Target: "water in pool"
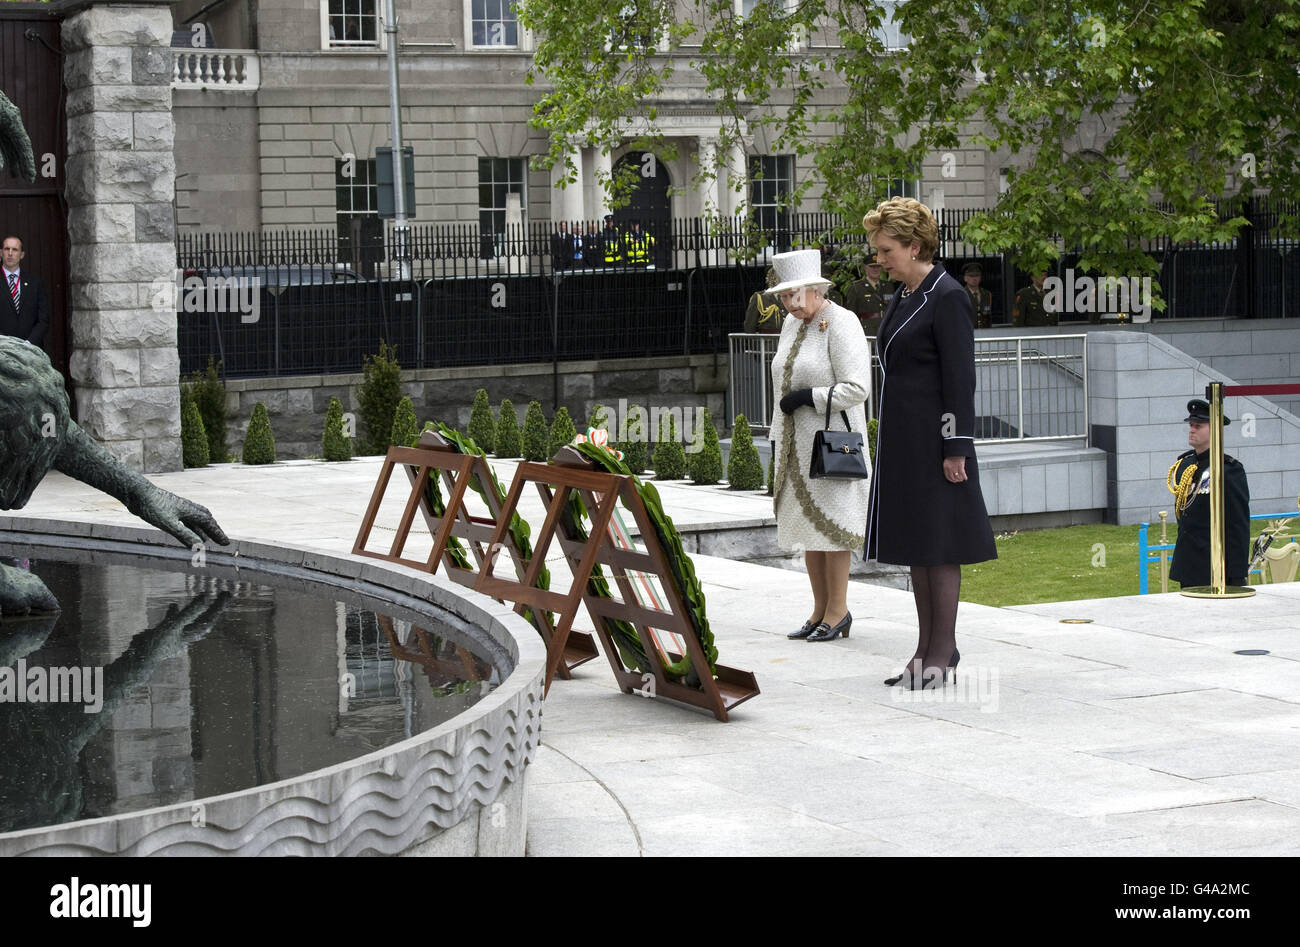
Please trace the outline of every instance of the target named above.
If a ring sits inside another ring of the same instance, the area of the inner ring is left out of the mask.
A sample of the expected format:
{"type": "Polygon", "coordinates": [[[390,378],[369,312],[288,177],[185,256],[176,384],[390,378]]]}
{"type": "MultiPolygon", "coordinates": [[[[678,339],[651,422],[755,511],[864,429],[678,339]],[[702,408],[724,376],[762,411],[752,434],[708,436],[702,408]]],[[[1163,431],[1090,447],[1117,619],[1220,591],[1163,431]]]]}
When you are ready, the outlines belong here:
{"type": "Polygon", "coordinates": [[[59,616],[0,619],[0,833],[177,804],[302,775],[397,743],[461,713],[500,683],[502,663],[462,629],[361,599],[339,601],[349,593],[302,582],[264,585],[212,576],[212,570],[184,573],[105,563],[100,555],[94,564],[25,559],[63,604],[59,616]]]}

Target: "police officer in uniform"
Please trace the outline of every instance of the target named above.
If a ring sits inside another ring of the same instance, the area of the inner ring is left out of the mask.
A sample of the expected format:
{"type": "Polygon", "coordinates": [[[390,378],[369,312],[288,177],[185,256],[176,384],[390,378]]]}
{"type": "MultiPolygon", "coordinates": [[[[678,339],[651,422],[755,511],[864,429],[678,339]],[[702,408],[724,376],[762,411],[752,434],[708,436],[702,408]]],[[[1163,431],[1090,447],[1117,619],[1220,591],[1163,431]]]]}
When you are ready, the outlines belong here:
{"type": "Polygon", "coordinates": [[[640,267],[646,267],[650,265],[654,241],[650,235],[642,230],[639,222],[632,222],[631,230],[623,235],[623,259],[630,265],[640,267]]]}
{"type": "Polygon", "coordinates": [[[973,324],[974,328],[991,328],[992,304],[992,298],[991,291],[981,288],[982,272],[982,266],[977,262],[969,262],[963,268],[962,273],[967,292],[971,299],[973,324]]]}
{"type": "Polygon", "coordinates": [[[602,258],[605,266],[612,267],[621,263],[623,259],[622,239],[615,225],[614,214],[607,214],[604,218],[604,229],[600,235],[600,245],[602,249],[602,258]]]}
{"type": "Polygon", "coordinates": [[[1040,273],[1032,276],[1032,283],[1017,292],[1013,307],[1013,325],[1019,327],[1035,327],[1057,325],[1058,315],[1047,311],[1044,302],[1043,286],[1046,274],[1040,273]]]}
{"type": "MultiPolygon", "coordinates": [[[[1202,587],[1211,585],[1209,421],[1209,403],[1202,399],[1188,401],[1189,450],[1180,455],[1169,471],[1166,484],[1175,497],[1178,533],[1169,577],[1185,587],[1202,587]]],[[[1225,578],[1228,586],[1246,586],[1249,551],[1249,488],[1245,469],[1234,457],[1224,454],[1225,578]]],[[[1231,420],[1224,416],[1224,426],[1231,420]]]]}

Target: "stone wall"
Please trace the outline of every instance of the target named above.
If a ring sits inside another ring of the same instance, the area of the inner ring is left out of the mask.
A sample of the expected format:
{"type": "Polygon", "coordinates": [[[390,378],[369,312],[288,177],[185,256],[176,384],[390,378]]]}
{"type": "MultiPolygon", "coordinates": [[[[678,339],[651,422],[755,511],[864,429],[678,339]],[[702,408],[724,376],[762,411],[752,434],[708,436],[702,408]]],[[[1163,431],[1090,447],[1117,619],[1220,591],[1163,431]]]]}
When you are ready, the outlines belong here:
{"type": "MultiPolygon", "coordinates": [[[[1092,445],[1108,452],[1108,522],[1127,524],[1156,520],[1159,510],[1172,510],[1172,497],[1165,482],[1169,467],[1187,447],[1186,403],[1192,397],[1202,397],[1208,382],[1242,383],[1210,368],[1161,339],[1142,331],[1091,332],[1088,341],[1089,414],[1092,445]]],[[[1300,488],[1300,418],[1263,398],[1235,397],[1226,399],[1226,413],[1236,422],[1225,428],[1225,451],[1243,462],[1249,478],[1252,515],[1294,511],[1300,488]]]]}
{"type": "MultiPolygon", "coordinates": [[[[707,408],[718,424],[725,423],[725,395],[728,379],[727,359],[703,355],[640,359],[562,362],[559,366],[560,404],[567,408],[577,429],[583,429],[597,403],[617,411],[620,399],[646,407],[707,408]]],[[[364,377],[360,373],[228,381],[229,448],[238,460],[253,407],[259,400],[267,404],[279,460],[320,457],[324,417],[330,398],[338,397],[346,411],[357,415],[358,434],[363,435],[357,394],[364,377]]],[[[552,366],[532,364],[451,369],[432,369],[403,372],[402,391],[412,398],[418,421],[439,420],[462,429],[467,425],[475,392],[481,387],[487,390],[494,412],[505,397],[513,401],[521,426],[529,401],[538,400],[549,422],[554,415],[552,366]]]]}
{"type": "Polygon", "coordinates": [[[173,198],[175,174],[171,104],[171,11],[165,7],[104,4],[70,15],[62,25],[68,124],[67,193],[71,250],[70,364],[79,422],[124,463],[149,472],[178,469],[181,463],[176,322],[174,310],[153,306],[158,280],[172,280],[175,264],[173,198]]]}
{"type": "Polygon", "coordinates": [[[177,173],[176,220],[181,229],[200,226],[224,232],[261,230],[260,209],[255,198],[260,188],[256,97],[254,93],[178,91],[174,92],[173,112],[176,124],[175,153],[177,173]]]}

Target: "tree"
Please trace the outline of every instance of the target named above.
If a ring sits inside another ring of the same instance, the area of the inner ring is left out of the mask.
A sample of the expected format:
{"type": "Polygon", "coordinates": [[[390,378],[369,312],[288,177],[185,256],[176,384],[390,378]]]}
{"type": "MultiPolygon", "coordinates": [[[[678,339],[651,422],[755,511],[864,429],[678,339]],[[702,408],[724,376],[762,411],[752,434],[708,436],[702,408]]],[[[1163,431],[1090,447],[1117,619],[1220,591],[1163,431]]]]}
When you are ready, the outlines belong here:
{"type": "Polygon", "coordinates": [[[494,454],[499,458],[514,458],[522,456],[523,451],[518,421],[513,403],[508,399],[503,399],[499,407],[494,454]]]}
{"type": "Polygon", "coordinates": [[[243,463],[249,465],[275,464],[276,459],[274,439],[270,425],[268,412],[264,403],[260,401],[255,404],[246,433],[242,454],[243,463]]]}
{"type": "Polygon", "coordinates": [[[546,462],[551,455],[547,454],[549,433],[540,403],[531,400],[526,411],[522,439],[523,457],[525,461],[546,462]]]}
{"type": "Polygon", "coordinates": [[[199,409],[194,397],[186,388],[182,386],[181,405],[181,436],[183,460],[183,466],[187,468],[207,466],[210,460],[208,440],[199,409]]]}
{"type": "Polygon", "coordinates": [[[668,424],[666,429],[661,416],[656,445],[653,452],[652,461],[657,480],[678,480],[685,476],[687,463],[682,443],[678,439],[678,433],[675,426],[675,417],[670,413],[667,418],[668,424]]]}
{"type": "Polygon", "coordinates": [[[322,451],[325,461],[349,461],[352,457],[352,444],[350,438],[345,436],[343,420],[342,404],[338,398],[332,397],[328,404],[322,439],[322,451]]]}
{"type": "Polygon", "coordinates": [[[205,371],[194,371],[182,385],[182,391],[192,397],[198,409],[207,438],[209,463],[226,463],[230,458],[226,445],[227,428],[226,389],[219,376],[219,365],[210,357],[205,371]]]}
{"type": "Polygon", "coordinates": [[[703,443],[701,449],[687,458],[687,465],[691,479],[697,484],[710,485],[719,483],[723,476],[723,469],[719,437],[711,415],[705,408],[703,419],[703,443]]]}
{"type": "Polygon", "coordinates": [[[736,416],[734,423],[731,448],[727,466],[728,481],[732,489],[743,490],[757,490],[763,487],[763,468],[756,448],[753,443],[751,429],[745,416],[741,414],[736,416]]]}
{"type": "Polygon", "coordinates": [[[418,441],[420,434],[420,427],[417,421],[411,399],[407,396],[403,396],[398,403],[395,410],[390,431],[389,446],[414,447],[418,441]]]}
{"type": "Polygon", "coordinates": [[[494,452],[496,436],[497,422],[493,417],[486,389],[480,388],[476,392],[466,433],[486,454],[494,452]]]}
{"type": "Polygon", "coordinates": [[[573,441],[577,432],[566,407],[562,406],[557,410],[550,429],[547,446],[547,459],[551,458],[563,447],[570,445],[573,441]]]}
{"type": "Polygon", "coordinates": [[[400,387],[401,369],[396,359],[396,350],[381,339],[378,354],[365,356],[363,363],[363,381],[358,392],[358,401],[366,432],[365,454],[385,454],[389,445],[395,411],[402,396],[400,387]]]}
{"type": "MultiPolygon", "coordinates": [[[[1148,238],[1224,240],[1237,231],[1244,218],[1220,219],[1212,202],[1237,187],[1246,195],[1266,191],[1293,202],[1300,194],[1300,77],[1294,54],[1300,43],[1300,0],[1094,0],[1070,5],[1029,0],[801,0],[793,5],[759,3],[742,19],[731,0],[685,0],[679,4],[620,0],[520,0],[519,19],[539,37],[529,78],[546,82],[533,123],[549,132],[550,150],[537,164],[551,168],[586,142],[608,152],[621,144],[667,156],[654,102],[665,100],[670,81],[713,103],[724,124],[717,154],[726,155],[745,127],[767,139],[767,152],[812,156],[818,173],[804,176],[792,200],[811,187],[823,188],[822,204],[856,233],[863,214],[927,163],[958,179],[980,171],[960,168],[964,150],[980,149],[1012,170],[996,207],[964,224],[962,235],[986,253],[1007,252],[1026,271],[1043,270],[1067,248],[1082,247],[1081,269],[1128,276],[1157,269],[1141,242],[1148,238]],[[657,43],[609,41],[624,34],[656,37],[657,43]],[[901,33],[917,56],[893,52],[901,33]],[[797,41],[800,35],[826,37],[817,47],[797,41]]],[[[1295,228],[1300,211],[1291,205],[1280,223],[1295,228]]],[[[730,187],[744,168],[718,172],[730,187]]]]}

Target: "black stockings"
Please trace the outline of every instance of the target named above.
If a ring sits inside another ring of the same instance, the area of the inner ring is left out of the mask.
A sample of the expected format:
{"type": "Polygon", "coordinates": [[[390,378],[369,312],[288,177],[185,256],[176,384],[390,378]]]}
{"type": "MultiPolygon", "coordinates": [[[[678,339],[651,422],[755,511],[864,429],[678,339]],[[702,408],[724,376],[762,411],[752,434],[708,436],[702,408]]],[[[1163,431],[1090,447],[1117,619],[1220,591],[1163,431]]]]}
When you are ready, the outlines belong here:
{"type": "Polygon", "coordinates": [[[917,648],[909,667],[914,669],[916,660],[922,661],[921,668],[946,668],[955,649],[955,626],[961,578],[961,567],[955,563],[936,566],[911,566],[911,576],[919,629],[917,648]]]}

